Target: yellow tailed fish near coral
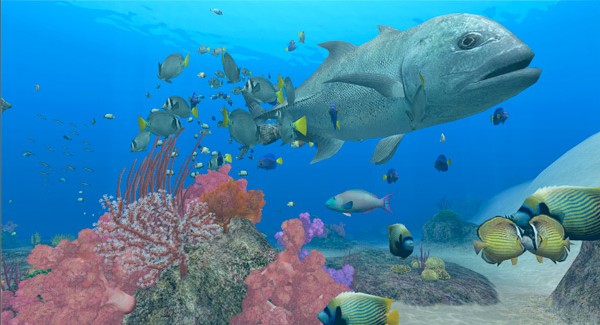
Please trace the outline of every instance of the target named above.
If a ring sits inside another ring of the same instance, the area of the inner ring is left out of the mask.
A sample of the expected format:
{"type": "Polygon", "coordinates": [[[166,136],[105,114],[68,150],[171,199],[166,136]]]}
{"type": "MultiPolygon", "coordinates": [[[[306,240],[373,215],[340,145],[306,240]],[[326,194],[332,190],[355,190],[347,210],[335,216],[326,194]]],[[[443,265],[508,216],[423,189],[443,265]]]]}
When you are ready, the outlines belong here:
{"type": "Polygon", "coordinates": [[[360,324],[379,325],[395,325],[399,324],[400,315],[397,310],[390,311],[392,300],[387,298],[380,297],[363,293],[351,292],[343,292],[331,300],[324,310],[320,312],[317,317],[324,325],[356,325],[360,324]]]}

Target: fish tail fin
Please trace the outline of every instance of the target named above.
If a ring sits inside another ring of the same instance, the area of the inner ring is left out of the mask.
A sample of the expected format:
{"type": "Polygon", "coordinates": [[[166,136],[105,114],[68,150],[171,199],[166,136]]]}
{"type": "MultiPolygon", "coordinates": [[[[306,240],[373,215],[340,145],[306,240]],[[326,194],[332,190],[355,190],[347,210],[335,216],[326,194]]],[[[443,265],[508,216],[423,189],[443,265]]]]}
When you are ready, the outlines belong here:
{"type": "Polygon", "coordinates": [[[279,157],[276,161],[277,163],[281,165],[282,163],[283,165],[283,161],[282,157],[279,157]]]}
{"type": "Polygon", "coordinates": [[[193,109],[192,107],[191,114],[196,118],[198,118],[198,109],[196,105],[193,109]]]}
{"type": "Polygon", "coordinates": [[[446,162],[448,166],[451,166],[452,164],[452,160],[451,159],[447,159],[447,162],[446,162]]]}
{"type": "Polygon", "coordinates": [[[473,244],[476,254],[479,254],[482,249],[483,249],[488,245],[483,242],[477,240],[473,240],[473,244]]]}
{"type": "Polygon", "coordinates": [[[188,67],[189,63],[189,60],[190,54],[188,51],[188,54],[187,54],[183,63],[184,68],[185,67],[188,67]]]}
{"type": "Polygon", "coordinates": [[[284,79],[280,76],[282,75],[278,74],[278,88],[280,91],[283,87],[284,89],[285,84],[284,79]]]}
{"type": "Polygon", "coordinates": [[[277,103],[279,104],[282,104],[284,102],[284,98],[282,89],[281,89],[276,92],[277,99],[277,103]]]}
{"type": "Polygon", "coordinates": [[[295,129],[303,135],[306,136],[307,131],[307,127],[306,116],[304,116],[300,118],[293,123],[295,129]]]}
{"type": "Polygon", "coordinates": [[[207,47],[207,51],[210,51],[212,49],[209,47],[207,47]]]}
{"type": "Polygon", "coordinates": [[[309,147],[313,147],[314,145],[315,144],[311,141],[308,142],[309,146],[309,147]]]}
{"type": "Polygon", "coordinates": [[[285,50],[286,52],[289,51],[288,47],[286,47],[285,50]]]}
{"type": "Polygon", "coordinates": [[[338,121],[340,120],[336,121],[336,129],[339,130],[341,129],[340,121],[338,121]]]}
{"type": "Polygon", "coordinates": [[[400,316],[398,310],[395,309],[387,315],[387,324],[390,325],[398,325],[400,320],[400,316]]]}
{"type": "Polygon", "coordinates": [[[383,181],[387,180],[387,174],[383,174],[382,179],[383,181]]]}
{"type": "Polygon", "coordinates": [[[140,116],[138,116],[138,124],[140,131],[141,131],[145,130],[147,126],[147,122],[140,116]]]}
{"type": "Polygon", "coordinates": [[[388,194],[382,198],[383,203],[383,207],[382,208],[386,211],[390,213],[393,213],[391,209],[390,199],[392,195],[393,194],[388,194]]]}
{"type": "Polygon", "coordinates": [[[229,124],[229,116],[228,118],[229,113],[226,107],[223,107],[221,110],[223,120],[222,127],[227,127],[229,124]]]}
{"type": "Polygon", "coordinates": [[[232,158],[231,154],[226,154],[224,158],[224,161],[230,163],[232,163],[232,158]]]}
{"type": "Polygon", "coordinates": [[[568,252],[569,250],[570,252],[570,248],[571,242],[570,244],[570,239],[567,237],[563,242],[564,245],[568,252]]]}

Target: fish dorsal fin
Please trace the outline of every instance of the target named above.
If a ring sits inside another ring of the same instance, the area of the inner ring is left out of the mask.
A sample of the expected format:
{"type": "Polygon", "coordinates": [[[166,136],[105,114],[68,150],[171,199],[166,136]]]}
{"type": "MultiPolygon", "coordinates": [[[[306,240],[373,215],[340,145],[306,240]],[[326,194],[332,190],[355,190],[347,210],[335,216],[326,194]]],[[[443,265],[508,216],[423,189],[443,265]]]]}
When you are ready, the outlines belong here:
{"type": "Polygon", "coordinates": [[[381,35],[387,33],[401,33],[401,31],[392,27],[389,26],[379,25],[377,27],[379,30],[379,35],[381,35]]]}
{"type": "Polygon", "coordinates": [[[311,162],[311,164],[327,159],[336,154],[341,148],[344,143],[344,141],[337,139],[318,136],[315,136],[314,139],[317,144],[318,148],[317,149],[317,153],[311,162]]]}
{"type": "Polygon", "coordinates": [[[325,61],[320,66],[323,67],[328,65],[349,53],[355,50],[358,47],[348,42],[342,41],[330,41],[328,42],[321,43],[317,45],[324,48],[329,51],[329,55],[325,61]]]}
{"type": "Polygon", "coordinates": [[[384,138],[377,143],[375,150],[371,159],[371,162],[377,164],[381,164],[386,162],[392,158],[400,142],[402,141],[404,134],[399,134],[384,138]]]}

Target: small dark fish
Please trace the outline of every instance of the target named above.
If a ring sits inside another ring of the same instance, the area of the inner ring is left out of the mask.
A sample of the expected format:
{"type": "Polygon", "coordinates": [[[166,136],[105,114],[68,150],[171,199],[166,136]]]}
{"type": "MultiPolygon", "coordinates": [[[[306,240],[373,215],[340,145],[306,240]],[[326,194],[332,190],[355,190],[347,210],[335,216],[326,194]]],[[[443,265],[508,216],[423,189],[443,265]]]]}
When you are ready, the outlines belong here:
{"type": "Polygon", "coordinates": [[[94,118],[92,118],[91,123],[91,125],[95,125],[96,123],[96,119],[94,118]]]}
{"type": "Polygon", "coordinates": [[[299,42],[301,43],[305,43],[305,33],[304,31],[300,31],[299,33],[298,31],[299,42]]]}
{"type": "Polygon", "coordinates": [[[392,168],[393,169],[389,169],[387,173],[382,176],[383,181],[387,181],[388,184],[394,183],[399,179],[399,175],[397,171],[396,170],[392,168]]]}
{"type": "Polygon", "coordinates": [[[72,138],[71,137],[67,135],[63,135],[63,138],[66,140],[72,140],[72,138]]]}
{"type": "Polygon", "coordinates": [[[271,75],[272,74],[268,73],[268,79],[271,79],[271,75]]]}
{"type": "Polygon", "coordinates": [[[283,159],[281,158],[282,157],[276,158],[274,154],[270,153],[262,157],[258,162],[258,168],[269,170],[277,168],[277,164],[283,164],[283,159]]]}
{"type": "Polygon", "coordinates": [[[505,124],[503,123],[509,118],[509,114],[508,113],[505,109],[501,108],[497,108],[494,112],[492,116],[490,116],[490,121],[493,122],[493,125],[505,124]]]}
{"type": "Polygon", "coordinates": [[[223,82],[216,78],[212,78],[208,81],[210,88],[217,88],[221,86],[222,86],[223,82]]]}
{"type": "Polygon", "coordinates": [[[231,99],[227,99],[227,103],[229,106],[233,106],[233,101],[231,99]]]}
{"type": "Polygon", "coordinates": [[[340,123],[338,119],[338,113],[339,111],[334,103],[331,103],[329,109],[329,113],[331,120],[332,123],[335,131],[340,129],[340,123]]]}
{"type": "Polygon", "coordinates": [[[451,164],[451,160],[446,158],[446,156],[442,154],[438,156],[434,164],[434,168],[439,171],[444,172],[448,171],[448,168],[451,164]]]}
{"type": "Polygon", "coordinates": [[[215,14],[220,16],[224,14],[223,13],[219,8],[211,8],[210,11],[215,14]]]}
{"type": "Polygon", "coordinates": [[[215,115],[211,116],[211,119],[214,121],[216,121],[216,117],[214,116],[215,115]]]}
{"type": "Polygon", "coordinates": [[[288,45],[285,50],[289,52],[294,51],[296,48],[296,44],[294,40],[290,40],[290,43],[289,41],[288,45]]]}
{"type": "Polygon", "coordinates": [[[192,108],[198,105],[201,101],[201,100],[205,98],[203,95],[197,95],[195,91],[191,97],[189,97],[190,105],[192,108]]]}

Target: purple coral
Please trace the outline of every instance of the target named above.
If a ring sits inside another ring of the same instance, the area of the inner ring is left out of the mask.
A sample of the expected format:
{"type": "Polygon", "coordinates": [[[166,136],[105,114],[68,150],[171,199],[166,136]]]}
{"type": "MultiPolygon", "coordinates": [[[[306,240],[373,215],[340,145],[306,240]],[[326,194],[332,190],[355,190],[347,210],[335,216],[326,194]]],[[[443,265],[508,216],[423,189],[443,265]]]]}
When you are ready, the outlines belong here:
{"type": "Polygon", "coordinates": [[[354,267],[346,263],[340,270],[338,270],[331,268],[324,267],[325,271],[331,276],[333,280],[337,283],[343,284],[349,287],[352,283],[355,270],[354,267]]]}
{"type": "MultiPolygon", "coordinates": [[[[318,218],[310,219],[310,215],[307,211],[299,215],[305,234],[305,240],[304,244],[308,243],[315,237],[321,236],[324,231],[324,224],[322,220],[318,218]]],[[[282,239],[283,235],[282,231],[275,233],[275,237],[277,242],[281,247],[285,248],[285,244],[282,239]]]]}

